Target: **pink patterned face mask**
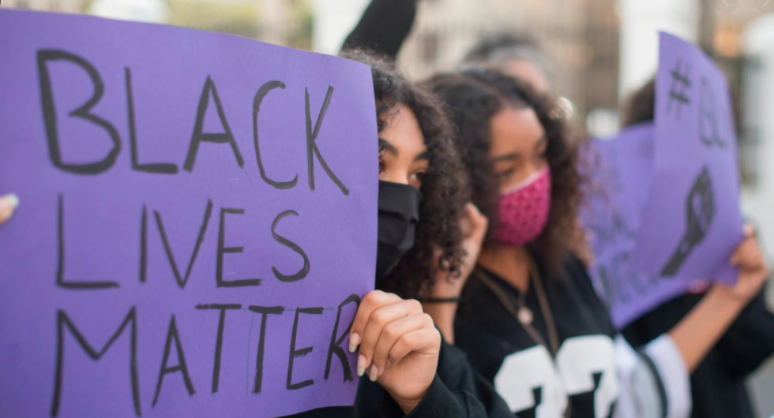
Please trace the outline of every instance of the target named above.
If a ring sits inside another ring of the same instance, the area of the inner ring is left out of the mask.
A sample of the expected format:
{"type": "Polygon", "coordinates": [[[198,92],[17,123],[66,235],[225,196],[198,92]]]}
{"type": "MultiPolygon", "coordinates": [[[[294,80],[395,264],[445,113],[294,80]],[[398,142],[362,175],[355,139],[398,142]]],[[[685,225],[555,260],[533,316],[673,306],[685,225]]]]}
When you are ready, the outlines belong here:
{"type": "Polygon", "coordinates": [[[528,244],[538,237],[543,230],[547,222],[551,203],[551,180],[550,169],[546,167],[503,193],[499,201],[498,212],[499,227],[496,232],[497,242],[504,246],[522,246],[528,244]]]}

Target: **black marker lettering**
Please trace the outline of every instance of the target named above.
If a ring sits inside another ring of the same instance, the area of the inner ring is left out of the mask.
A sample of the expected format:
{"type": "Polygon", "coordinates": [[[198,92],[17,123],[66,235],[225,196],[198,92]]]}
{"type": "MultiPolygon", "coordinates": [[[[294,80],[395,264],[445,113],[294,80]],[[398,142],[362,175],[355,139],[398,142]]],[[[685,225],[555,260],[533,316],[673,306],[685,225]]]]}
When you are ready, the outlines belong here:
{"type": "Polygon", "coordinates": [[[121,150],[121,143],[119,135],[114,126],[100,117],[89,112],[101,99],[104,92],[104,86],[100,76],[94,66],[79,56],[60,50],[40,50],[37,54],[37,61],[42,107],[50,158],[54,166],[64,171],[84,175],[95,175],[105,172],[113,166],[121,150]],[[91,97],[84,105],[73,111],[69,112],[69,116],[86,120],[104,129],[108,134],[113,145],[111,150],[101,161],[83,164],[63,163],[57,123],[57,115],[48,64],[53,61],[68,61],[84,69],[91,80],[94,87],[94,91],[91,97]]]}
{"type": "Polygon", "coordinates": [[[191,172],[197,155],[199,146],[201,142],[210,142],[218,144],[229,143],[240,167],[244,167],[244,161],[235,140],[227,120],[215,85],[211,78],[208,76],[203,89],[199,102],[194,130],[184,166],[185,170],[191,172]],[[210,93],[212,94],[220,121],[224,131],[225,132],[216,134],[212,133],[204,133],[203,129],[205,115],[208,108],[210,93]]]}
{"type": "Polygon", "coordinates": [[[190,397],[196,393],[192,383],[182,347],[182,345],[176,323],[175,317],[173,314],[171,320],[169,327],[165,345],[163,358],[160,369],[155,393],[152,405],[152,408],[156,406],[160,392],[165,376],[170,373],[181,372],[186,387],[190,397]],[[175,345],[178,359],[178,364],[169,368],[167,364],[169,357],[170,351],[173,340],[175,345]]]}
{"type": "Polygon", "coordinates": [[[309,314],[320,315],[324,312],[322,307],[318,307],[316,308],[300,308],[296,310],[291,340],[289,363],[286,385],[287,390],[297,390],[314,384],[314,380],[310,379],[297,383],[292,383],[294,362],[295,358],[306,356],[313,351],[313,347],[308,347],[296,350],[296,345],[298,325],[300,314],[309,314]]]}
{"type": "Polygon", "coordinates": [[[150,173],[175,174],[179,171],[177,165],[169,163],[149,163],[143,164],[139,163],[139,153],[136,133],[135,110],[132,86],[132,77],[130,67],[125,67],[125,80],[127,100],[128,123],[130,142],[132,166],[133,170],[150,173]]]}
{"type": "Polygon", "coordinates": [[[261,157],[259,144],[258,117],[261,103],[270,90],[277,88],[286,88],[285,84],[280,81],[270,81],[261,86],[254,98],[253,109],[253,130],[255,153],[260,174],[264,181],[270,185],[278,189],[288,189],[293,187],[297,184],[298,176],[297,174],[291,181],[274,181],[267,176],[265,170],[261,157]]]}
{"type": "Polygon", "coordinates": [[[146,205],[143,205],[141,220],[140,259],[140,282],[145,284],[147,277],[147,209],[146,205]]]}
{"type": "Polygon", "coordinates": [[[298,216],[298,213],[292,210],[288,210],[279,214],[272,223],[272,227],[271,229],[273,238],[281,244],[291,249],[303,258],[304,264],[300,270],[294,274],[290,275],[285,275],[278,271],[277,267],[272,267],[275,277],[283,282],[293,282],[303,279],[308,275],[310,268],[310,263],[308,257],[300,246],[276,233],[275,229],[281,219],[289,215],[298,216]]]}
{"type": "Polygon", "coordinates": [[[317,145],[316,141],[326,112],[330,103],[334,90],[332,86],[329,86],[326,96],[313,129],[310,110],[310,101],[308,89],[306,89],[305,94],[306,127],[308,166],[308,175],[310,190],[315,191],[314,172],[314,156],[316,156],[324,170],[335,184],[340,188],[344,195],[349,195],[349,191],[328,166],[323,157],[317,145]]]}
{"type": "Polygon", "coordinates": [[[138,417],[142,416],[141,409],[137,360],[137,329],[136,310],[133,306],[119,327],[102,349],[98,351],[93,348],[63,310],[59,310],[57,316],[57,347],[54,391],[51,412],[51,417],[57,417],[59,410],[63,379],[64,357],[64,346],[65,328],[69,329],[81,347],[92,360],[98,361],[109,350],[112,345],[125,330],[127,325],[131,323],[130,334],[130,372],[132,388],[132,394],[135,413],[138,417]]]}
{"type": "Polygon", "coordinates": [[[249,306],[249,309],[254,312],[262,315],[259,342],[257,350],[256,367],[254,382],[253,393],[257,394],[261,392],[262,386],[262,379],[263,363],[265,348],[265,335],[268,315],[272,314],[277,315],[284,313],[285,308],[280,306],[274,307],[269,307],[249,306]]]}
{"type": "Polygon", "coordinates": [[[210,305],[199,305],[195,308],[202,310],[220,310],[219,324],[217,333],[215,355],[213,371],[212,388],[212,393],[217,393],[218,391],[221,361],[224,327],[225,326],[226,310],[237,310],[241,309],[241,305],[237,304],[212,304],[210,305]]]}
{"type": "Polygon", "coordinates": [[[337,340],[337,335],[343,307],[351,303],[356,303],[356,309],[359,305],[361,300],[357,295],[352,294],[339,305],[335,326],[331,337],[331,341],[329,346],[324,377],[328,381],[331,367],[333,354],[335,353],[342,365],[344,377],[344,381],[349,382],[353,382],[353,377],[348,359],[345,352],[341,346],[345,338],[349,335],[354,317],[350,323],[337,340]]]}
{"type": "Polygon", "coordinates": [[[110,281],[82,282],[78,282],[66,281],[64,277],[65,265],[65,248],[64,225],[64,198],[62,193],[58,197],[57,238],[58,236],[58,258],[56,280],[58,286],[66,289],[79,290],[89,290],[115,288],[119,287],[118,283],[110,281]]]}
{"type": "Polygon", "coordinates": [[[263,279],[246,279],[227,281],[223,279],[223,271],[224,255],[228,253],[235,254],[243,253],[243,247],[225,247],[225,220],[226,214],[237,214],[241,215],[246,212],[242,209],[221,208],[220,213],[218,244],[216,266],[216,279],[217,287],[232,287],[259,286],[263,279]]]}
{"type": "Polygon", "coordinates": [[[191,271],[204,238],[204,235],[208,227],[209,220],[211,216],[213,205],[212,201],[208,200],[203,220],[192,255],[189,260],[186,272],[184,277],[182,277],[174,257],[167,235],[165,231],[160,213],[154,210],[154,214],[156,221],[158,230],[161,236],[167,257],[176,279],[178,286],[182,289],[184,289],[190,276],[191,271]]]}

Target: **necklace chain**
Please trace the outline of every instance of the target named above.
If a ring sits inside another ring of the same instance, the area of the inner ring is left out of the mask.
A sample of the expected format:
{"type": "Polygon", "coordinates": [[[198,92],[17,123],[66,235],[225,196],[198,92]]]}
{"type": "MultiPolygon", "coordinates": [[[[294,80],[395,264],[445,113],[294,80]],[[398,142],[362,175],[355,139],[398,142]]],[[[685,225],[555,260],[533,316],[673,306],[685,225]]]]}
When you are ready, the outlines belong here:
{"type": "MultiPolygon", "coordinates": [[[[549,344],[546,344],[545,340],[535,328],[531,325],[531,321],[523,322],[519,316],[519,310],[522,309],[529,309],[526,305],[526,292],[520,292],[519,298],[516,302],[511,294],[510,297],[503,288],[493,280],[489,274],[480,268],[476,268],[474,273],[495,295],[506,309],[528,333],[535,343],[541,345],[550,351],[554,359],[556,359],[559,347],[557,331],[556,327],[550,307],[542,282],[541,276],[533,259],[530,257],[529,266],[529,279],[534,285],[541,311],[544,317],[548,334],[549,344]],[[517,301],[521,307],[517,309],[517,301]]],[[[571,404],[568,403],[566,410],[564,412],[564,417],[571,417],[571,404]]]]}
{"type": "Polygon", "coordinates": [[[504,289],[491,278],[489,274],[478,267],[475,271],[476,276],[491,290],[506,309],[528,333],[535,343],[544,346],[551,352],[553,357],[557,356],[558,348],[558,337],[556,328],[552,313],[542,284],[542,280],[539,272],[534,262],[531,259],[529,269],[530,271],[529,278],[535,288],[537,295],[541,311],[545,320],[548,333],[548,344],[545,340],[529,321],[523,321],[520,313],[523,309],[530,310],[526,305],[526,292],[520,292],[519,299],[515,301],[513,296],[508,294],[504,289]]]}

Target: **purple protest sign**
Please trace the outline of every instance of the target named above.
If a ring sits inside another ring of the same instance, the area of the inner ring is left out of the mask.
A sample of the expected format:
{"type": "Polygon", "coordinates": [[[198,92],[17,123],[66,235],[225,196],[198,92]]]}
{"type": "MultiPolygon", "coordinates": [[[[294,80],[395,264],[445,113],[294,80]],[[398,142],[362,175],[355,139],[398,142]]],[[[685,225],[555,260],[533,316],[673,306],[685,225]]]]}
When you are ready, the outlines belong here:
{"type": "Polygon", "coordinates": [[[318,407],[353,404],[358,380],[345,338],[360,297],[373,288],[376,247],[377,159],[376,121],[370,69],[360,63],[260,43],[249,39],[171,27],[112,21],[87,17],[0,10],[0,191],[18,193],[22,206],[0,232],[0,400],[5,417],[275,417],[318,407]]]}
{"type": "Polygon", "coordinates": [[[661,32],[659,68],[656,83],[656,110],[655,171],[650,195],[643,211],[641,226],[630,262],[633,270],[648,274],[675,278],[684,288],[692,279],[711,279],[733,284],[736,277],[735,271],[728,263],[729,257],[742,238],[742,220],[739,202],[740,197],[736,141],[728,86],[724,75],[700,49],[673,36],[661,32]]]}
{"type": "Polygon", "coordinates": [[[593,159],[592,170],[588,175],[592,186],[588,192],[581,214],[584,225],[589,233],[591,244],[594,251],[594,263],[590,269],[590,274],[606,299],[610,309],[612,320],[617,329],[621,329],[662,302],[684,292],[687,282],[645,274],[637,274],[630,269],[629,262],[635,247],[636,238],[641,229],[641,216],[649,195],[655,168],[654,153],[655,127],[651,122],[626,128],[613,139],[591,141],[589,155],[593,159]]]}

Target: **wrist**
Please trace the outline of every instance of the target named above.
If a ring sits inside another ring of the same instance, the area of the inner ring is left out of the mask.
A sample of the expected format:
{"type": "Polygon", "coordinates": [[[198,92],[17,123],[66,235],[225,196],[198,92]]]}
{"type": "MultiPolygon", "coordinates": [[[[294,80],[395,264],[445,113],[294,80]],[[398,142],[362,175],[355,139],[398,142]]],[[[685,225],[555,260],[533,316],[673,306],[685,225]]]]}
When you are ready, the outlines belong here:
{"type": "Polygon", "coordinates": [[[734,289],[723,284],[715,284],[710,290],[705,297],[711,301],[713,301],[724,308],[742,310],[749,300],[742,295],[737,294],[734,289]]]}
{"type": "Polygon", "coordinates": [[[454,321],[457,311],[457,303],[427,303],[423,302],[423,310],[432,318],[435,325],[442,335],[445,340],[451,344],[454,344],[454,321]]]}
{"type": "Polygon", "coordinates": [[[426,294],[427,298],[438,299],[459,298],[462,292],[462,288],[461,283],[454,282],[450,283],[445,282],[450,279],[444,278],[439,278],[434,285],[427,296],[426,294]]]}
{"type": "Polygon", "coordinates": [[[458,304],[463,300],[458,297],[429,297],[427,298],[422,298],[418,300],[424,304],[458,304]]]}
{"type": "Polygon", "coordinates": [[[400,409],[407,415],[413,411],[416,408],[427,393],[429,389],[429,386],[418,398],[414,399],[409,399],[400,397],[389,391],[388,392],[400,409]]]}

